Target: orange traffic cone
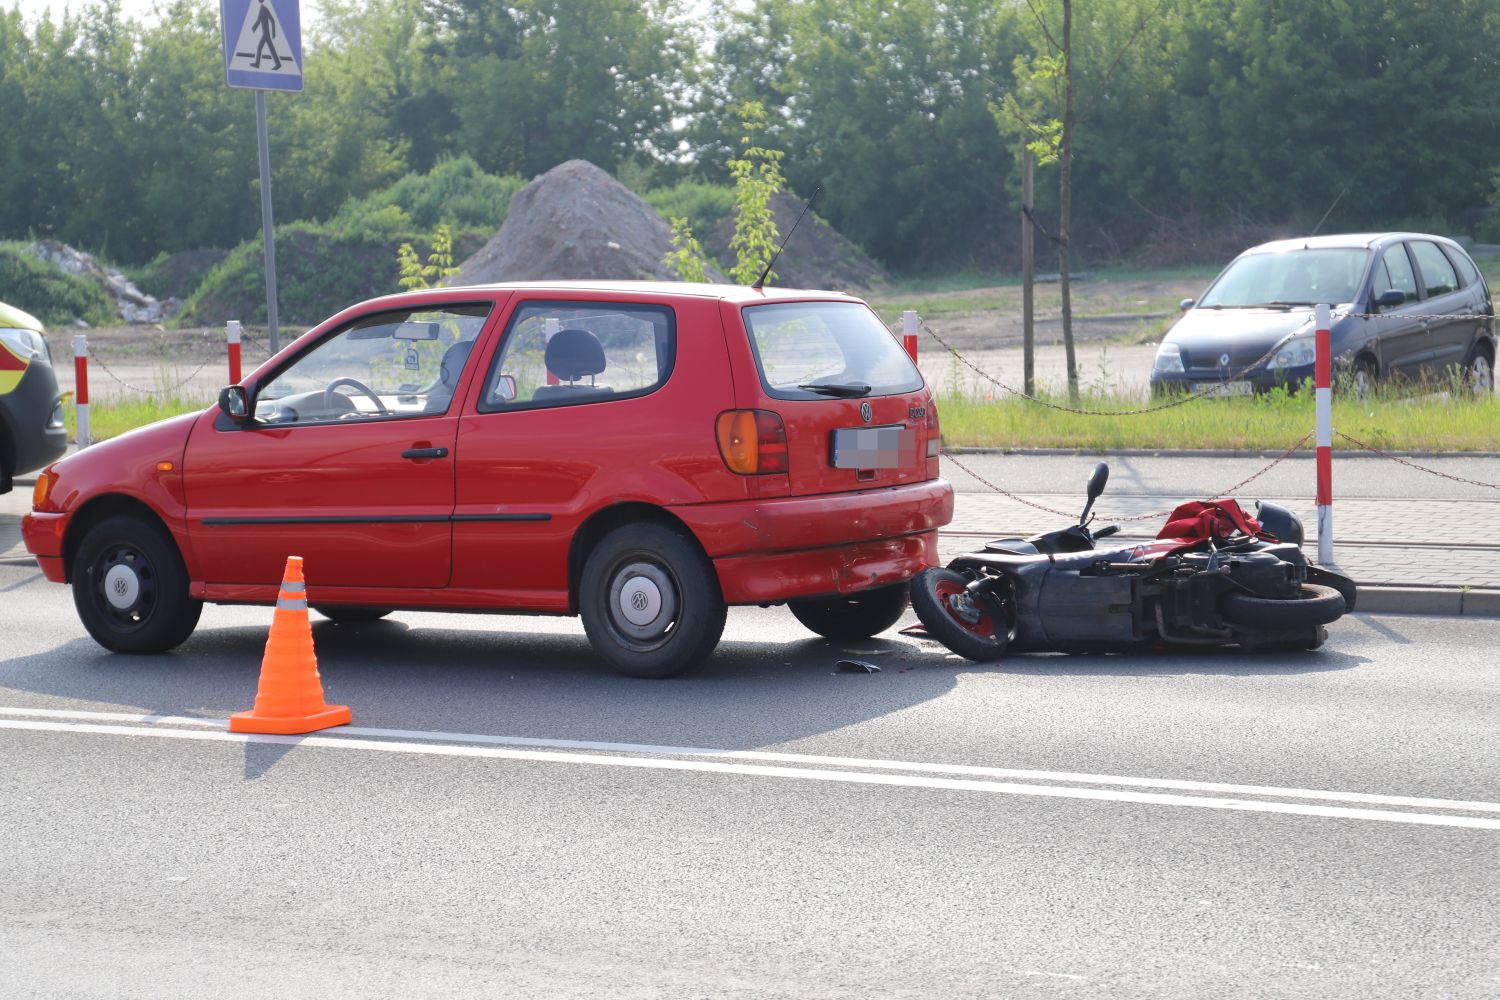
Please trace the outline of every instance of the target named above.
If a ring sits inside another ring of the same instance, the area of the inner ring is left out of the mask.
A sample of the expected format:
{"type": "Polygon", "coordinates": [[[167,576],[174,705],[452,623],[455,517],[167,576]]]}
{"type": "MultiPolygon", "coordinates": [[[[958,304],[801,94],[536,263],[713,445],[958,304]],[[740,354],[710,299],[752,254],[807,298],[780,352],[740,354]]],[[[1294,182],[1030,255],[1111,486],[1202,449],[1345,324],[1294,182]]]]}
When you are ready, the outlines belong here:
{"type": "Polygon", "coordinates": [[[329,706],[325,701],[313,647],[301,556],[290,556],[287,563],[261,668],[258,691],[253,711],[231,714],[229,727],[232,732],[275,734],[301,734],[350,723],[351,713],[349,706],[329,706]]]}

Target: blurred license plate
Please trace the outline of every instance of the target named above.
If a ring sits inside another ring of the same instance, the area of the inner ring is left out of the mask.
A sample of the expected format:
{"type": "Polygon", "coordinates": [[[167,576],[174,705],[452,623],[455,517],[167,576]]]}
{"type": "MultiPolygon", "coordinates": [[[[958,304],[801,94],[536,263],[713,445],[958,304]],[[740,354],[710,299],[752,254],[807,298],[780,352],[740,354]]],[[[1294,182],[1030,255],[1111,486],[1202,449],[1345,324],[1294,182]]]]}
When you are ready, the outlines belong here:
{"type": "Polygon", "coordinates": [[[904,425],[837,429],[832,434],[832,465],[837,468],[862,469],[896,468],[901,466],[903,454],[914,446],[912,433],[904,425]]]}
{"type": "Polygon", "coordinates": [[[1195,393],[1202,393],[1212,396],[1247,396],[1252,394],[1252,384],[1248,381],[1230,381],[1228,382],[1216,382],[1192,383],[1191,389],[1195,393]]]}

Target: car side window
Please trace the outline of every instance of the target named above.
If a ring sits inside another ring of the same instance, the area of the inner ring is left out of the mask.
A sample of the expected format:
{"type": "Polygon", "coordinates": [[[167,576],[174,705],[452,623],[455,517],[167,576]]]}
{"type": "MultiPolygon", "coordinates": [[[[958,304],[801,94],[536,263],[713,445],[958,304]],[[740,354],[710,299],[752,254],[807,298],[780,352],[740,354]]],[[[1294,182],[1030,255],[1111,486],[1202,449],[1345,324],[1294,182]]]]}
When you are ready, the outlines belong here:
{"type": "Polygon", "coordinates": [[[1386,250],[1376,271],[1376,285],[1385,285],[1374,290],[1376,295],[1391,290],[1398,290],[1404,292],[1408,301],[1413,301],[1419,298],[1417,282],[1404,244],[1398,244],[1386,250]]]}
{"type": "Polygon", "coordinates": [[[1456,273],[1452,265],[1436,244],[1426,241],[1412,241],[1410,245],[1421,272],[1423,284],[1429,298],[1449,293],[1457,290],[1459,286],[1456,273]]]}
{"type": "Polygon", "coordinates": [[[1449,247],[1444,248],[1448,257],[1457,269],[1461,283],[1460,287],[1467,287],[1475,283],[1480,278],[1477,269],[1465,253],[1449,247]]]}
{"type": "Polygon", "coordinates": [[[486,377],[480,412],[491,412],[561,406],[634,397],[652,392],[664,383],[672,370],[676,332],[674,311],[662,305],[568,301],[535,301],[519,303],[508,325],[500,350],[486,377]]]}
{"type": "Polygon", "coordinates": [[[273,378],[256,389],[255,414],[257,422],[273,424],[315,424],[335,422],[397,419],[445,414],[452,405],[459,377],[492,307],[490,303],[389,311],[358,318],[297,357],[273,378]]]}

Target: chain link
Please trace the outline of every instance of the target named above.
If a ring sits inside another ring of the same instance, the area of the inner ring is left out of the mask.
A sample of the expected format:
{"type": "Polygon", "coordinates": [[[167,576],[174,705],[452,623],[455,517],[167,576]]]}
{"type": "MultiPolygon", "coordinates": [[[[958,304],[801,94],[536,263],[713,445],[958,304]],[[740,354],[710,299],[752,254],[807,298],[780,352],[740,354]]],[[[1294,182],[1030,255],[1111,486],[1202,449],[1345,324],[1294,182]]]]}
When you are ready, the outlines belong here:
{"type": "Polygon", "coordinates": [[[1434,476],[1463,484],[1493,489],[1500,489],[1500,484],[1479,481],[1456,476],[1426,467],[1402,457],[1385,452],[1373,446],[1364,443],[1340,431],[1335,431],[1336,436],[1363,450],[1382,458],[1387,459],[1434,476]]]}
{"type": "MultiPolygon", "coordinates": [[[[1026,506],[1062,517],[1073,518],[1075,513],[1062,511],[1031,501],[1004,489],[991,482],[964,463],[949,451],[944,451],[943,458],[952,462],[970,476],[995,492],[1026,506]]],[[[1281,463],[1307,444],[1314,434],[1310,431],[1270,462],[1246,478],[1214,494],[1213,497],[1229,497],[1281,463]]],[[[1121,523],[1148,520],[1165,516],[1171,513],[1172,509],[1143,514],[1120,517],[1110,519],[1121,523]]]]}
{"type": "Polygon", "coordinates": [[[1031,395],[1010,386],[984,371],[949,344],[924,321],[920,323],[922,330],[935,340],[957,360],[977,375],[1010,394],[1055,410],[1087,416],[1111,417],[1139,415],[1171,409],[1188,403],[1219,394],[1218,386],[1237,380],[1260,366],[1276,354],[1281,345],[1276,345],[1255,361],[1211,384],[1209,388],[1176,396],[1167,402],[1143,408],[1103,411],[1081,409],[1057,403],[1031,395]]]}
{"type": "Polygon", "coordinates": [[[185,377],[173,385],[165,388],[148,388],[135,385],[116,374],[95,350],[90,350],[89,355],[90,360],[97,362],[99,366],[111,379],[130,390],[143,394],[164,396],[180,389],[198,375],[213,359],[206,360],[185,377]]]}

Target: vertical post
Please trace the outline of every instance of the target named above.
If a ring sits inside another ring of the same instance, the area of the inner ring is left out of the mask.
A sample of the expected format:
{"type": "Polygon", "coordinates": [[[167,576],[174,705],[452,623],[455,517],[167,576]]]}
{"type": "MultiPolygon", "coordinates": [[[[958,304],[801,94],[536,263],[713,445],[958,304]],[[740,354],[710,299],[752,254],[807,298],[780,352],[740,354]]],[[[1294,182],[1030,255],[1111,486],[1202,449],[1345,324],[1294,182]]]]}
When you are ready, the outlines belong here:
{"type": "Polygon", "coordinates": [[[265,270],[270,349],[273,355],[279,352],[278,318],[278,303],[272,213],[272,201],[267,122],[264,91],[256,90],[257,129],[259,146],[259,164],[265,270]]]}
{"type": "Polygon", "coordinates": [[[1022,233],[1023,359],[1024,392],[1028,395],[1035,395],[1034,285],[1035,265],[1034,226],[1031,213],[1034,207],[1033,175],[1034,167],[1034,158],[1030,149],[1023,144],[1022,159],[1022,233]]]}
{"type": "MultiPolygon", "coordinates": [[[[550,341],[554,335],[560,331],[561,327],[560,320],[555,317],[547,317],[544,321],[544,344],[550,341]]],[[[547,367],[546,372],[546,385],[560,385],[560,379],[547,367]]]]}
{"type": "Polygon", "coordinates": [[[82,449],[91,444],[87,370],[88,349],[87,336],[80,334],[73,337],[73,345],[75,364],[75,397],[77,424],[77,448],[82,449]]]}
{"type": "Polygon", "coordinates": [[[229,374],[229,384],[238,384],[241,380],[241,323],[237,320],[232,320],[227,323],[226,328],[229,374]]]}
{"type": "Polygon", "coordinates": [[[1330,307],[1325,304],[1318,304],[1315,313],[1316,474],[1316,505],[1318,524],[1318,560],[1320,564],[1330,564],[1333,560],[1333,528],[1331,450],[1331,338],[1330,307]]]}
{"type": "Polygon", "coordinates": [[[919,320],[916,310],[904,310],[903,315],[903,343],[906,351],[914,364],[918,362],[918,340],[917,336],[919,320]]]}

